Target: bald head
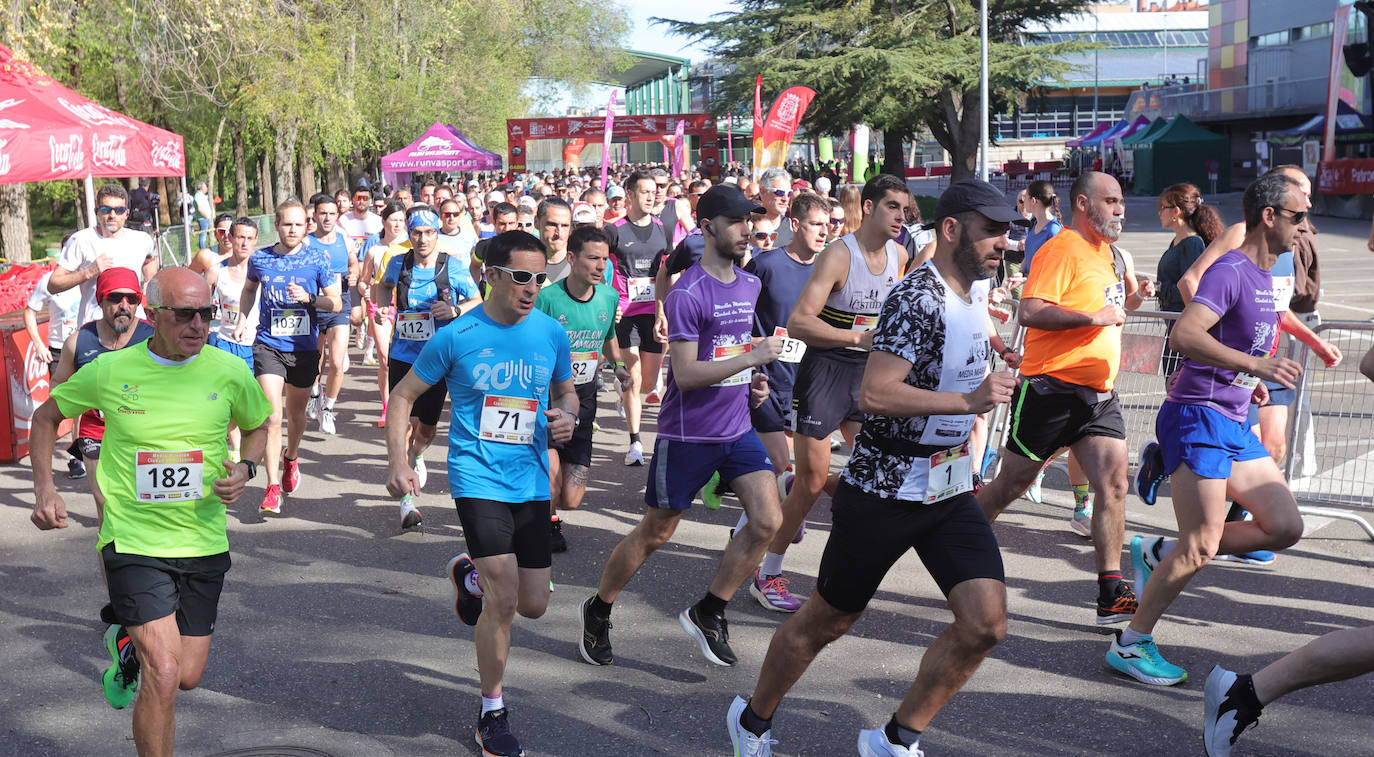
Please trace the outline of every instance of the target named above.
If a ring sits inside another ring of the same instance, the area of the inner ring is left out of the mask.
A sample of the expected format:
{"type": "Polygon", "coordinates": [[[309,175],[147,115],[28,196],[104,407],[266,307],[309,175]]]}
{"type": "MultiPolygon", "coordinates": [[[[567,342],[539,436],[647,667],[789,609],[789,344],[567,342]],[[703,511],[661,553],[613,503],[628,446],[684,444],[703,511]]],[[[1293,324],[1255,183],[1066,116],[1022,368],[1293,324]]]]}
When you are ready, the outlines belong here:
{"type": "Polygon", "coordinates": [[[148,305],[152,307],[207,307],[211,301],[211,292],[208,284],[200,275],[184,267],[171,267],[160,270],[146,285],[146,296],[148,305]]]}
{"type": "Polygon", "coordinates": [[[1124,199],[1118,180],[1110,175],[1100,172],[1089,171],[1083,173],[1073,184],[1070,191],[1070,200],[1073,211],[1072,223],[1075,230],[1092,244],[1097,244],[1114,242],[1119,238],[1124,220],[1124,199]]]}

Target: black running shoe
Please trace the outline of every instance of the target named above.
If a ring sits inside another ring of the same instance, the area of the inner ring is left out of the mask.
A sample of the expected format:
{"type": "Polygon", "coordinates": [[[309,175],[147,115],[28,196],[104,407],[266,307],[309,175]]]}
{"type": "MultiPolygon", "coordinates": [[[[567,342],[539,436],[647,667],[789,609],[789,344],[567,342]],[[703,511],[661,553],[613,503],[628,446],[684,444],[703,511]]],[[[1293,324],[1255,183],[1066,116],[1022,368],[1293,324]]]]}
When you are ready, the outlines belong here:
{"type": "Polygon", "coordinates": [[[613,661],[612,649],[609,639],[609,631],[612,626],[610,620],[598,618],[591,610],[591,602],[593,597],[589,596],[579,607],[579,616],[582,626],[582,634],[579,644],[579,650],[582,657],[586,662],[596,665],[610,665],[613,661]]]}
{"type": "Polygon", "coordinates": [[[694,604],[680,613],[679,619],[682,626],[697,642],[704,656],[712,663],[723,666],[734,666],[739,660],[729,645],[728,624],[724,616],[702,616],[694,604]]]}
{"type": "Polygon", "coordinates": [[[475,740],[485,755],[496,757],[522,757],[525,753],[518,741],[510,731],[507,708],[487,712],[480,716],[475,734],[475,740]]]}
{"type": "Polygon", "coordinates": [[[449,577],[455,589],[455,611],[461,621],[470,626],[475,626],[481,615],[483,603],[482,595],[471,592],[466,585],[467,575],[476,571],[475,565],[467,553],[462,553],[451,560],[448,566],[449,577]]]}
{"type": "Polygon", "coordinates": [[[1097,624],[1102,625],[1132,620],[1136,611],[1138,604],[1137,596],[1131,586],[1123,581],[1118,584],[1114,595],[1106,603],[1100,595],[1097,601],[1096,620],[1097,624]]]}
{"type": "Polygon", "coordinates": [[[87,477],[87,470],[82,460],[73,458],[68,461],[68,476],[72,479],[83,479],[87,477]]]}
{"type": "Polygon", "coordinates": [[[562,521],[561,520],[554,520],[550,522],[551,538],[551,552],[556,553],[565,553],[568,549],[568,544],[562,529],[562,521]]]}

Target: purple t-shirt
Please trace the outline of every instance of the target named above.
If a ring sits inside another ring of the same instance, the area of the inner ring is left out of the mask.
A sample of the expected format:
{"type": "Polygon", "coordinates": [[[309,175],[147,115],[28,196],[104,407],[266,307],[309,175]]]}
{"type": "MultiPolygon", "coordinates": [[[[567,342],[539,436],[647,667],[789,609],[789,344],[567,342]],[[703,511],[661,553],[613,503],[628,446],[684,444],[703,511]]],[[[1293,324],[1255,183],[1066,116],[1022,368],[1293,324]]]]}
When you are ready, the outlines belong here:
{"type": "MultiPolygon", "coordinates": [[[[1203,275],[1192,301],[1213,310],[1221,319],[1207,332],[1226,346],[1254,356],[1267,356],[1277,335],[1278,317],[1272,306],[1273,280],[1270,271],[1259,267],[1238,250],[1230,250],[1211,265],[1203,275]]],[[[1259,379],[1246,373],[1204,365],[1186,357],[1178,378],[1169,393],[1169,400],[1181,404],[1208,406],[1238,422],[1245,422],[1251,395],[1259,379]]]]}
{"type": "MultiPolygon", "coordinates": [[[[703,361],[722,360],[750,351],[754,310],[761,287],[760,279],[738,268],[732,269],[736,279],[728,285],[712,277],[698,263],[687,269],[665,297],[664,307],[669,326],[669,341],[697,342],[697,358],[703,361]]],[[[745,369],[711,386],[685,391],[678,389],[670,362],[667,384],[658,419],[658,438],[697,443],[725,443],[741,438],[751,428],[748,404],[751,369],[745,369]]]]}

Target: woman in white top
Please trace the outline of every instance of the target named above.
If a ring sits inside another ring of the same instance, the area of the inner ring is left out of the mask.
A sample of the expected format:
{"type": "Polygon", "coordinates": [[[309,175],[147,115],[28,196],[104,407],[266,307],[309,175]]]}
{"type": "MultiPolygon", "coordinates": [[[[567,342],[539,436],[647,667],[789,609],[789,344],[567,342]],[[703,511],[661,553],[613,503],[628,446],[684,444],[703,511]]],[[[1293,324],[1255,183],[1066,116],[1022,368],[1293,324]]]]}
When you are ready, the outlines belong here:
{"type": "MultiPolygon", "coordinates": [[[[383,405],[379,426],[384,427],[389,390],[388,379],[388,357],[394,308],[390,307],[380,309],[372,297],[371,287],[379,280],[391,255],[405,252],[408,248],[408,238],[405,225],[406,219],[406,205],[400,202],[390,202],[382,209],[383,225],[379,242],[367,250],[363,259],[363,273],[360,279],[360,288],[366,301],[367,313],[366,323],[376,348],[377,382],[383,405]]],[[[365,354],[364,365],[369,362],[365,354]]]]}

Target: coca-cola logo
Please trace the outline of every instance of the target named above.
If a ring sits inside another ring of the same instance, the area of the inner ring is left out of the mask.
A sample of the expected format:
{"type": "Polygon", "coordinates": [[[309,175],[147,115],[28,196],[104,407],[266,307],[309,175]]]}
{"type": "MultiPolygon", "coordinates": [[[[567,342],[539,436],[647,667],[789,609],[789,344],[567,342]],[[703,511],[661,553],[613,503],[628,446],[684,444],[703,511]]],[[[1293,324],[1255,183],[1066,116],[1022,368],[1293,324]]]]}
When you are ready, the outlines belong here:
{"type": "Polygon", "coordinates": [[[109,139],[103,140],[93,136],[92,141],[92,166],[99,168],[123,168],[127,166],[127,156],[125,148],[126,137],[122,135],[111,135],[109,139]]]}
{"type": "Polygon", "coordinates": [[[83,148],[83,140],[81,136],[73,134],[64,141],[60,141],[55,137],[49,137],[50,157],[50,170],[56,172],[82,171],[85,167],[85,154],[83,148]]]}
{"type": "MultiPolygon", "coordinates": [[[[28,129],[31,127],[27,124],[18,122],[0,116],[0,128],[13,129],[28,129]]],[[[8,98],[0,102],[0,111],[16,106],[24,102],[23,100],[12,98],[8,98]]]]}
{"type": "Polygon", "coordinates": [[[95,126],[110,125],[136,128],[137,124],[116,112],[94,102],[81,102],[73,103],[62,97],[57,97],[58,103],[74,115],[89,124],[95,126]]]}
{"type": "Polygon", "coordinates": [[[153,140],[150,154],[153,165],[179,171],[183,170],[184,162],[181,142],[176,139],[169,139],[165,144],[160,142],[153,140]]]}

